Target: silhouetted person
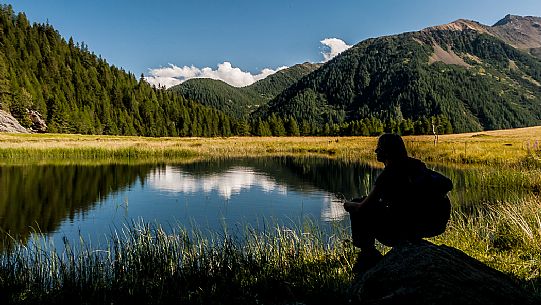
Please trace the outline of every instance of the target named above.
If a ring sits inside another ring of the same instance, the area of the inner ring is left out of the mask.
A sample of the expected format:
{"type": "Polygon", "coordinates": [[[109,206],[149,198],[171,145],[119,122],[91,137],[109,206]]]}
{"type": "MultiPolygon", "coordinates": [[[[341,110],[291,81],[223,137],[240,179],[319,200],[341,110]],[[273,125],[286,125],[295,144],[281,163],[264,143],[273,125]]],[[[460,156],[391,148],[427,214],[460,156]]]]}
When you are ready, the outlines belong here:
{"type": "MultiPolygon", "coordinates": [[[[385,167],[381,174],[377,177],[374,187],[366,197],[345,202],[344,207],[350,214],[353,245],[361,249],[353,271],[357,273],[365,271],[373,266],[382,258],[382,254],[375,248],[375,239],[387,246],[393,246],[405,240],[418,240],[427,235],[424,228],[420,226],[426,218],[431,218],[422,210],[427,210],[422,207],[419,193],[429,192],[412,187],[412,180],[426,172],[426,165],[418,159],[408,157],[407,150],[401,137],[396,134],[384,134],[379,137],[375,151],[378,161],[384,163],[385,167]]],[[[444,194],[441,199],[449,201],[444,194]]],[[[448,219],[447,217],[444,224],[443,230],[448,219]]],[[[441,234],[442,231],[432,235],[441,234]]]]}

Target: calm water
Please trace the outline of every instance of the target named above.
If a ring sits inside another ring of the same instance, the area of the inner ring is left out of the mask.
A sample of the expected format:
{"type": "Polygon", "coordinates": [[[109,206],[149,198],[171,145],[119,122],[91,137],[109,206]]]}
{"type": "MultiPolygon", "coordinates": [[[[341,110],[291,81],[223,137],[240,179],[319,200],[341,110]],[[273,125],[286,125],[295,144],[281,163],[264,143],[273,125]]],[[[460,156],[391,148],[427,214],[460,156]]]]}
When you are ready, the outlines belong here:
{"type": "MultiPolygon", "coordinates": [[[[188,228],[221,232],[226,227],[230,230],[242,229],[248,225],[258,228],[271,224],[297,225],[308,218],[322,227],[335,225],[348,226],[347,214],[342,207],[342,199],[362,196],[368,192],[381,169],[376,169],[361,163],[352,163],[322,158],[294,158],[279,157],[260,159],[211,160],[184,165],[106,165],[94,166],[72,165],[58,166],[46,165],[0,166],[0,233],[16,236],[24,241],[37,231],[44,233],[58,245],[64,237],[75,241],[81,236],[95,244],[103,240],[113,231],[122,229],[124,225],[137,221],[159,223],[165,228],[175,228],[180,224],[188,228]]],[[[472,173],[439,169],[456,182],[452,195],[455,205],[466,205],[484,201],[484,196],[494,196],[494,192],[481,192],[476,189],[468,189],[469,180],[474,179],[472,173]]]]}

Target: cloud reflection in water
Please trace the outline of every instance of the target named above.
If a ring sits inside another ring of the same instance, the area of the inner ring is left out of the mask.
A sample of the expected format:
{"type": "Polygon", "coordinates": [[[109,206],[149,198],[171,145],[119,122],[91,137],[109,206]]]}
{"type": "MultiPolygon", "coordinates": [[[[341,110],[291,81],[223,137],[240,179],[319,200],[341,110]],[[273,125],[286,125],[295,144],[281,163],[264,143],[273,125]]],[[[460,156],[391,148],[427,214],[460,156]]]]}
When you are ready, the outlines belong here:
{"type": "Polygon", "coordinates": [[[220,196],[228,201],[232,195],[240,193],[243,189],[248,190],[253,187],[257,187],[266,192],[277,190],[283,194],[287,194],[287,186],[279,184],[265,175],[257,173],[252,168],[242,167],[234,167],[224,173],[220,173],[197,176],[184,172],[178,168],[166,165],[165,169],[157,170],[151,174],[147,181],[151,187],[158,190],[179,193],[196,193],[200,192],[209,193],[216,190],[220,196]]]}
{"type": "MultiPolygon", "coordinates": [[[[148,185],[156,190],[175,193],[196,193],[203,192],[207,194],[216,191],[220,197],[226,200],[230,200],[232,196],[255,187],[267,192],[276,191],[283,195],[287,195],[289,186],[279,183],[267,175],[259,173],[252,168],[239,166],[233,167],[222,173],[203,174],[197,175],[185,172],[180,168],[172,166],[166,166],[165,168],[157,170],[150,174],[147,180],[148,185]]],[[[344,219],[347,215],[340,200],[336,198],[333,194],[327,193],[322,198],[321,219],[325,221],[335,221],[344,219]]]]}

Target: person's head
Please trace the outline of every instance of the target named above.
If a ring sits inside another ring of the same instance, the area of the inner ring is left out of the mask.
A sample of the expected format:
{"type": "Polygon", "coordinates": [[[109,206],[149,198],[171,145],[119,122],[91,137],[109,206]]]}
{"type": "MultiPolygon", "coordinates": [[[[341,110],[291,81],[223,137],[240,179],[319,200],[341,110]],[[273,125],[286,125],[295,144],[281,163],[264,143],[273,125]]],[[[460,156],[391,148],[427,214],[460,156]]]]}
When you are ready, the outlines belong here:
{"type": "Polygon", "coordinates": [[[386,163],[403,159],[407,158],[407,151],[404,143],[402,139],[398,134],[387,133],[380,136],[375,151],[378,161],[386,163]]]}

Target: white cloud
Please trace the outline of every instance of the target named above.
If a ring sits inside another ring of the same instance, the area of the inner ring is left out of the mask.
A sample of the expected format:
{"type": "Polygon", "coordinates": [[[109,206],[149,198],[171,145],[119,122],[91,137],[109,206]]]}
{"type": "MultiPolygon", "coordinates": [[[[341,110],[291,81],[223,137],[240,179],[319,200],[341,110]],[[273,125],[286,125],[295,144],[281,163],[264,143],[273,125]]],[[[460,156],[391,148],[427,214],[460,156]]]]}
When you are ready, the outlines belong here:
{"type": "Polygon", "coordinates": [[[249,72],[243,71],[237,67],[233,67],[231,63],[227,61],[217,65],[217,69],[214,70],[209,67],[199,68],[194,66],[190,66],[179,67],[173,64],[169,64],[169,67],[149,69],[150,76],[146,76],[144,79],[152,85],[170,87],[181,83],[189,79],[196,78],[209,78],[223,81],[235,87],[242,87],[246,86],[288,67],[280,67],[275,70],[267,68],[261,70],[259,74],[252,74],[249,72]]]}
{"type": "MultiPolygon", "coordinates": [[[[170,63],[168,67],[149,69],[149,76],[145,76],[145,80],[152,85],[159,86],[164,86],[168,88],[193,78],[209,78],[223,81],[234,87],[242,87],[250,85],[257,81],[288,67],[284,66],[275,69],[265,68],[257,74],[253,74],[249,72],[243,71],[239,68],[233,66],[230,62],[226,61],[217,65],[216,70],[208,67],[201,68],[193,66],[186,66],[180,67],[170,63]]],[[[327,62],[342,52],[352,47],[346,44],[343,40],[336,38],[327,38],[320,41],[324,49],[321,53],[324,58],[323,62],[327,62]]]]}
{"type": "Polygon", "coordinates": [[[325,51],[321,52],[324,57],[324,61],[322,62],[326,62],[330,60],[342,52],[350,48],[351,46],[352,45],[347,45],[343,40],[336,38],[327,38],[320,41],[325,47],[325,51]]]}

